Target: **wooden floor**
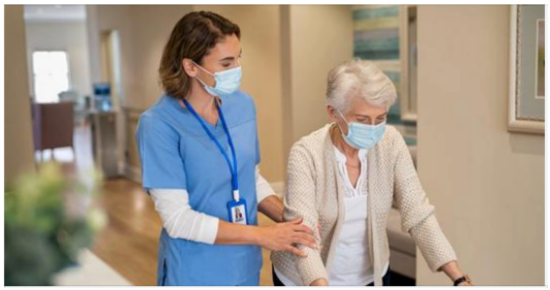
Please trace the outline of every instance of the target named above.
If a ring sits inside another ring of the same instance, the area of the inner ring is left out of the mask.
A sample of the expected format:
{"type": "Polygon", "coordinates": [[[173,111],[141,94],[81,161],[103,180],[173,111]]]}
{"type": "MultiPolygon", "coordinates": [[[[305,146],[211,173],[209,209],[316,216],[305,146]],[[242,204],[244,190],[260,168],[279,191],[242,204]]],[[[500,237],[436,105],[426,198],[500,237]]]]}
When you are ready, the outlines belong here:
{"type": "Polygon", "coordinates": [[[138,183],[123,179],[106,181],[99,202],[107,213],[109,220],[108,226],[97,236],[92,251],[101,259],[134,285],[156,285],[156,262],[159,232],[162,226],[160,218],[156,213],[152,201],[141,189],[138,183]]]}
{"type": "MultiPolygon", "coordinates": [[[[147,286],[156,285],[157,250],[162,223],[159,216],[155,211],[153,201],[143,190],[140,184],[124,178],[105,180],[96,203],[105,210],[109,219],[108,225],[97,236],[91,251],[112,268],[134,285],[147,286]]],[[[70,174],[80,170],[87,170],[93,163],[91,148],[91,135],[88,127],[84,126],[75,128],[75,151],[68,148],[57,149],[53,152],[45,152],[43,161],[53,157],[62,164],[66,172],[70,174]]],[[[263,257],[264,263],[261,274],[260,285],[272,285],[271,264],[268,251],[263,249],[263,257]]],[[[273,224],[268,218],[260,213],[259,222],[261,226],[273,224]]]]}

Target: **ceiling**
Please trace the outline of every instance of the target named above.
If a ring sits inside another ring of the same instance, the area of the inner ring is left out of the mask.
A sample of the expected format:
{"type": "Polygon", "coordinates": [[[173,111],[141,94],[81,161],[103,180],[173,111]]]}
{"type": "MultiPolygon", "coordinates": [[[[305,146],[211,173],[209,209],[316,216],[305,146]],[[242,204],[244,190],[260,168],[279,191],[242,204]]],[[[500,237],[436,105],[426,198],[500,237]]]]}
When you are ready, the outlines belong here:
{"type": "Polygon", "coordinates": [[[24,10],[24,17],[26,21],[84,21],[86,18],[86,10],[85,5],[25,5],[24,10]]]}

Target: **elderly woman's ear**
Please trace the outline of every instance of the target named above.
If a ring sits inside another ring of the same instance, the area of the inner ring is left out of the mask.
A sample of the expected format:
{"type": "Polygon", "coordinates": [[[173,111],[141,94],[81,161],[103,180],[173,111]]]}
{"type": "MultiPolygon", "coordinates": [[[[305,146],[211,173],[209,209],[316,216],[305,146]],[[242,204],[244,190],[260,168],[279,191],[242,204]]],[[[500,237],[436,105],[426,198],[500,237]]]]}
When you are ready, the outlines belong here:
{"type": "Polygon", "coordinates": [[[336,122],[337,121],[339,116],[337,111],[333,106],[329,105],[327,105],[327,113],[329,118],[332,122],[336,122]]]}

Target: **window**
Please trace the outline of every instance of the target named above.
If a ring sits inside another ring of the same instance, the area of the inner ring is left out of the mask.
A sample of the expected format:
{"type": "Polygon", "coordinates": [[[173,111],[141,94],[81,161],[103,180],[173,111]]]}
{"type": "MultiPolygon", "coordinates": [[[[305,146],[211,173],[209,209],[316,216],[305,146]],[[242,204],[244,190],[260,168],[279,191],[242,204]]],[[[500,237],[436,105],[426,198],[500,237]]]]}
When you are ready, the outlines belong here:
{"type": "Polygon", "coordinates": [[[33,68],[34,91],[36,100],[37,103],[58,102],[59,98],[58,93],[69,90],[69,74],[67,53],[63,51],[35,51],[32,56],[33,68]]]}

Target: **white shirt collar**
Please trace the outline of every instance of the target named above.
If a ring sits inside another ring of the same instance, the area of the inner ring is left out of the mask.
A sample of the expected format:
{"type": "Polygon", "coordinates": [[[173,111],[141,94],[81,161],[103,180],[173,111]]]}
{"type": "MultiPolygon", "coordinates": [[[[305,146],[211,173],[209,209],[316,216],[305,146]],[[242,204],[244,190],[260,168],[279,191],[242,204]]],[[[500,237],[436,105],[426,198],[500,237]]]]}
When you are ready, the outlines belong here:
{"type": "MultiPolygon", "coordinates": [[[[338,162],[342,162],[345,163],[347,159],[345,155],[334,145],[333,146],[337,160],[338,162]]],[[[359,149],[358,152],[358,156],[362,164],[366,159],[368,149],[359,149]]]]}

